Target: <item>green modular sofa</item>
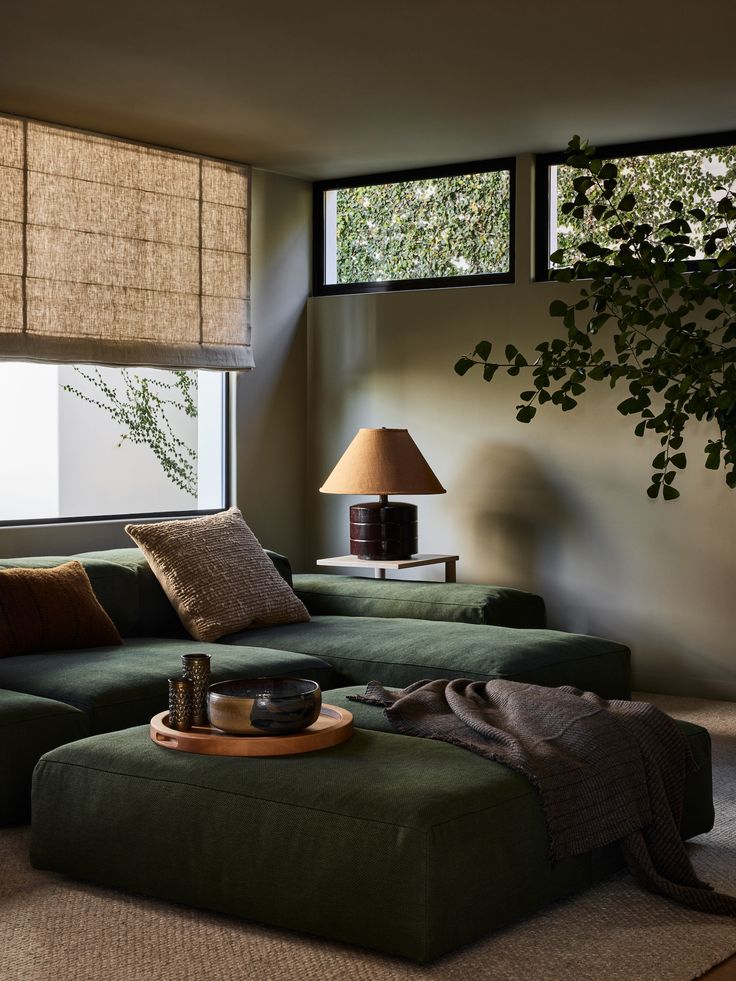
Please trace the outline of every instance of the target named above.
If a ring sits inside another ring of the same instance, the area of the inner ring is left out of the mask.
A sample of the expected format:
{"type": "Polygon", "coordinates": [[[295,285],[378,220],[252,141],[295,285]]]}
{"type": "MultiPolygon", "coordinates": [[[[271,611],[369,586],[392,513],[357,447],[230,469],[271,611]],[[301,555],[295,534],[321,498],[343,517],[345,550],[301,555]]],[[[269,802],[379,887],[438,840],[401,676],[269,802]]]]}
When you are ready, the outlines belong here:
{"type": "Polygon", "coordinates": [[[473,585],[377,580],[329,575],[293,575],[287,558],[268,552],[285,581],[291,583],[312,614],[310,622],[243,631],[210,645],[190,639],[140,551],[136,547],[77,554],[0,560],[0,568],[55,566],[73,557],[83,563],[98,597],[125,640],[121,646],[0,658],[0,729],[5,750],[0,754],[0,822],[27,820],[32,767],[45,750],[85,735],[114,731],[145,723],[166,705],[168,676],[179,673],[181,653],[197,650],[211,653],[213,681],[235,677],[289,674],[314,678],[325,691],[375,680],[402,687],[420,678],[459,677],[478,679],[501,677],[547,685],[572,684],[612,698],[629,696],[629,651],[609,640],[544,630],[544,604],[538,596],[511,589],[473,585]],[[17,695],[38,699],[34,724],[37,742],[21,739],[19,726],[13,723],[17,695]],[[24,743],[23,752],[17,752],[14,743],[24,743]]]}
{"type": "MultiPolygon", "coordinates": [[[[517,774],[450,745],[390,733],[382,712],[347,699],[373,678],[397,687],[425,677],[507,678],[552,686],[568,683],[612,699],[629,697],[629,652],[623,645],[603,639],[545,630],[542,599],[523,592],[476,585],[375,580],[325,575],[293,575],[285,557],[268,554],[308,607],[310,622],[245,631],[209,645],[189,639],[141,553],[133,548],[66,556],[0,561],[0,567],[56,565],[73,557],[84,563],[96,594],[124,636],[124,646],[0,658],[0,822],[26,821],[33,763],[33,818],[32,861],[35,866],[99,883],[366,946],[421,961],[433,959],[555,899],[594,882],[620,864],[615,846],[551,865],[540,804],[530,784],[517,774]],[[237,760],[164,751],[148,739],[149,718],[166,706],[167,677],[180,671],[180,654],[195,650],[211,653],[213,678],[289,674],[311,677],[322,685],[326,700],[353,710],[357,731],[346,744],[306,756],[237,760]]],[[[689,777],[681,832],[687,837],[710,829],[713,819],[708,732],[682,724],[700,769],[689,777]]]]}

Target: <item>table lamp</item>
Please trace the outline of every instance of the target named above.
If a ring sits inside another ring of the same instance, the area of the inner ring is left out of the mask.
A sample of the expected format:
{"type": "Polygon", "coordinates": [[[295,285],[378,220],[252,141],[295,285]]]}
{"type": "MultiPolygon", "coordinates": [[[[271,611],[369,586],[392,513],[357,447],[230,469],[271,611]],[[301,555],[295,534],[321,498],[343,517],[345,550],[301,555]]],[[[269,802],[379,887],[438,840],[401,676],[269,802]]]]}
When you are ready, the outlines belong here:
{"type": "Polygon", "coordinates": [[[361,428],[345,451],[335,467],[320,489],[324,493],[351,494],[377,494],[380,501],[360,503],[350,506],[350,554],[364,559],[395,560],[408,559],[418,551],[417,507],[411,504],[387,500],[389,494],[437,494],[445,491],[406,429],[361,428]]]}

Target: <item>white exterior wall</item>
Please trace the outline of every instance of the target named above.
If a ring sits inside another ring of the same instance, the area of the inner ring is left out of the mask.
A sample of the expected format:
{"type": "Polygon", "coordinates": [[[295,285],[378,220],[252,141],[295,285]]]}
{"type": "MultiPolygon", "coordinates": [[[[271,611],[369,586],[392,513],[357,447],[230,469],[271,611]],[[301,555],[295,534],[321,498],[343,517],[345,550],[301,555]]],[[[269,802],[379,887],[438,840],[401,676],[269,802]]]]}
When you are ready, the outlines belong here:
{"type": "Polygon", "coordinates": [[[0,520],[6,521],[29,517],[52,517],[58,515],[59,502],[58,469],[59,456],[58,435],[58,366],[0,362],[0,520]]]}

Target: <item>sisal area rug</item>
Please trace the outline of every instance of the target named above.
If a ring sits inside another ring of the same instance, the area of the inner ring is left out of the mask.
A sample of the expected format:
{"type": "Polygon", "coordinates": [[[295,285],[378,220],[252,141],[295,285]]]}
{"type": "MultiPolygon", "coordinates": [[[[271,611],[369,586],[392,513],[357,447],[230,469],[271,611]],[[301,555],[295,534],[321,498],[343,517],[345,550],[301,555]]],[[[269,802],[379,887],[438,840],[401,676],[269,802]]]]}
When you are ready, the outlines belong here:
{"type": "MultiPolygon", "coordinates": [[[[625,872],[585,893],[550,907],[518,924],[426,967],[333,943],[85,885],[31,869],[27,861],[28,828],[13,828],[0,831],[0,981],[248,981],[418,981],[422,979],[503,981],[691,981],[736,951],[736,923],[731,919],[694,912],[638,890],[625,872]]],[[[717,817],[714,832],[696,839],[690,847],[693,862],[701,876],[719,889],[736,894],[736,703],[644,695],[674,716],[702,724],[710,730],[714,743],[714,779],[717,817]]]]}

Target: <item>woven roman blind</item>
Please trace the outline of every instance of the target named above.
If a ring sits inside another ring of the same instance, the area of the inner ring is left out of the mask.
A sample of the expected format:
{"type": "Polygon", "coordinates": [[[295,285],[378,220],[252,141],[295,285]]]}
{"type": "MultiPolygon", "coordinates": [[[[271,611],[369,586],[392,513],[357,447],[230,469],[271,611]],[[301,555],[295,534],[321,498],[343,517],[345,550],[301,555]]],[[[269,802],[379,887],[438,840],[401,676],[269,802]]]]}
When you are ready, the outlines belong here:
{"type": "Polygon", "coordinates": [[[242,166],[0,115],[0,359],[35,360],[187,368],[239,369],[252,367],[249,306],[249,168],[242,166]]]}

